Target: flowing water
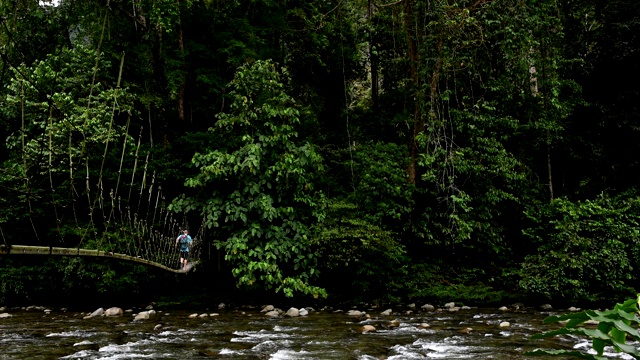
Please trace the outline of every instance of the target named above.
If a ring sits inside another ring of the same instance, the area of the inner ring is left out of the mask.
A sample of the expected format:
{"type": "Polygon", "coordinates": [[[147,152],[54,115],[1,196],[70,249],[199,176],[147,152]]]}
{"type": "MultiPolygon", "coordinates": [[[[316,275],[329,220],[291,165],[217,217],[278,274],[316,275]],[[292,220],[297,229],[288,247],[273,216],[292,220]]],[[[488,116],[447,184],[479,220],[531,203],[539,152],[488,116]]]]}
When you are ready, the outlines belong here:
{"type": "Polygon", "coordinates": [[[531,335],[557,327],[543,324],[544,318],[556,312],[525,311],[509,312],[478,308],[456,312],[416,312],[408,315],[405,310],[389,316],[380,316],[380,310],[362,309],[371,314],[371,319],[364,320],[329,310],[312,310],[308,316],[292,318],[268,318],[258,309],[222,309],[212,316],[188,318],[197,311],[175,310],[158,311],[147,320],[133,321],[133,314],[129,313],[118,317],[98,317],[83,319],[87,314],[54,310],[49,313],[16,309],[5,310],[13,316],[0,320],[0,359],[260,359],[355,359],[362,360],[385,359],[545,359],[527,356],[523,353],[539,347],[550,348],[590,348],[587,340],[576,338],[530,340],[531,335]],[[377,332],[362,333],[360,328],[366,324],[375,325],[377,332]],[[500,327],[500,322],[510,322],[510,328],[500,327]]]}

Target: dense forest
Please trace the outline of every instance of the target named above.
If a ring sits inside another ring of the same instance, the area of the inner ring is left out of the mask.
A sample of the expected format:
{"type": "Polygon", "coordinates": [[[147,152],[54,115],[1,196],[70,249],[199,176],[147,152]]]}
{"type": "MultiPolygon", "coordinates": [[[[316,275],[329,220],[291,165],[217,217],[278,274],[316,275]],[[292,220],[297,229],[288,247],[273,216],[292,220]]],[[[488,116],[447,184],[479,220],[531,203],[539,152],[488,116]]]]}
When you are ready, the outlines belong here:
{"type": "MultiPolygon", "coordinates": [[[[79,233],[101,221],[85,214],[96,203],[85,199],[90,188],[105,189],[98,202],[109,202],[108,189],[130,180],[135,165],[149,170],[144,183],[132,182],[118,202],[139,204],[147,183],[161,184],[167,209],[189,220],[192,228],[205,227],[208,247],[196,276],[199,282],[292,297],[392,301],[459,300],[471,303],[494,303],[518,298],[570,302],[615,301],[640,291],[640,195],[636,186],[640,148],[640,3],[634,0],[316,0],[62,0],[58,3],[34,0],[3,0],[0,4],[0,138],[0,227],[3,244],[35,242],[72,246],[79,233]]],[[[52,290],[111,292],[128,291],[152,277],[144,267],[73,259],[48,259],[43,263],[0,257],[0,302],[34,297],[52,290]]]]}

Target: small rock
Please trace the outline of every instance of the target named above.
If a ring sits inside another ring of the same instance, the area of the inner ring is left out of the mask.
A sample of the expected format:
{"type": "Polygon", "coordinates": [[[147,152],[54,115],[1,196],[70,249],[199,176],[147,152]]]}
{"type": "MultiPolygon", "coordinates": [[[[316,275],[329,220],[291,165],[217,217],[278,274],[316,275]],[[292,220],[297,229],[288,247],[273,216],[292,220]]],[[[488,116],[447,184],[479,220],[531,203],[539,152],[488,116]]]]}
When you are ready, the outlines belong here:
{"type": "Polygon", "coordinates": [[[274,306],[272,305],[267,305],[262,308],[261,312],[266,312],[264,313],[269,312],[275,310],[274,306]]]}
{"type": "Polygon", "coordinates": [[[362,333],[375,332],[376,330],[376,328],[374,326],[370,325],[365,325],[360,328],[360,329],[362,333]]]}
{"type": "Polygon", "coordinates": [[[392,309],[388,309],[386,310],[382,312],[381,311],[381,315],[386,316],[388,316],[392,314],[392,309]]]}
{"type": "Polygon", "coordinates": [[[145,311],[139,313],[135,316],[134,321],[145,320],[149,319],[149,313],[145,311]]]}
{"type": "Polygon", "coordinates": [[[504,306],[501,307],[497,310],[504,312],[508,311],[509,310],[508,307],[504,306]]]}
{"type": "Polygon", "coordinates": [[[155,326],[153,330],[156,331],[160,330],[163,326],[162,324],[159,324],[155,325],[155,326]]]}
{"type": "Polygon", "coordinates": [[[299,315],[299,309],[292,307],[284,314],[289,317],[298,317],[299,315]]]}
{"type": "Polygon", "coordinates": [[[455,302],[448,302],[450,303],[446,303],[444,306],[444,308],[451,308],[455,307],[455,302]]]}
{"type": "Polygon", "coordinates": [[[463,329],[462,329],[458,331],[460,333],[467,334],[473,331],[473,329],[468,327],[463,329]]]}
{"type": "Polygon", "coordinates": [[[275,310],[271,310],[273,311],[269,311],[265,313],[265,316],[274,317],[275,317],[279,316],[279,312],[275,310]]]}
{"type": "Polygon", "coordinates": [[[123,314],[123,310],[121,308],[117,307],[112,307],[105,310],[105,316],[119,316],[123,314]]]}
{"type": "Polygon", "coordinates": [[[221,303],[218,305],[218,309],[221,310],[225,309],[226,308],[226,304],[225,303],[221,303]]]}
{"type": "Polygon", "coordinates": [[[463,306],[459,309],[464,310],[471,310],[471,307],[467,306],[463,306]]]}
{"type": "Polygon", "coordinates": [[[302,308],[301,310],[300,308],[299,315],[302,316],[306,316],[310,313],[309,312],[306,308],[302,308]]]}
{"type": "Polygon", "coordinates": [[[406,306],[410,309],[415,309],[416,305],[415,303],[412,303],[406,306]]]}
{"type": "Polygon", "coordinates": [[[499,324],[500,329],[501,328],[508,328],[512,325],[509,322],[505,321],[504,321],[499,324]]]}
{"type": "Polygon", "coordinates": [[[567,310],[570,312],[577,312],[581,310],[582,309],[578,308],[571,306],[573,307],[571,307],[567,310]]]}
{"type": "Polygon", "coordinates": [[[516,310],[523,309],[525,307],[524,304],[519,302],[520,303],[515,303],[510,306],[516,310]]]}
{"type": "Polygon", "coordinates": [[[149,310],[146,312],[150,315],[152,315],[156,314],[156,311],[152,309],[150,310],[149,310]]]}
{"type": "Polygon", "coordinates": [[[147,310],[152,310],[154,308],[153,305],[149,305],[144,309],[147,310]]]}
{"type": "Polygon", "coordinates": [[[387,325],[387,327],[391,328],[395,328],[400,326],[400,323],[397,319],[395,320],[390,321],[387,325]]]}
{"type": "Polygon", "coordinates": [[[212,317],[219,316],[219,313],[210,313],[209,316],[212,317]]]}
{"type": "Polygon", "coordinates": [[[187,317],[192,318],[197,318],[198,316],[198,314],[196,313],[192,313],[194,314],[191,314],[187,317]]]}
{"type": "Polygon", "coordinates": [[[547,311],[552,310],[553,310],[553,307],[549,304],[544,304],[540,306],[540,309],[543,310],[547,311]]]}
{"type": "Polygon", "coordinates": [[[8,318],[12,318],[10,317],[14,316],[8,313],[1,313],[0,315],[0,319],[8,318]]]}
{"type": "Polygon", "coordinates": [[[208,314],[204,313],[202,315],[201,313],[198,317],[202,318],[210,316],[208,314]]]}
{"type": "Polygon", "coordinates": [[[453,307],[449,307],[447,310],[447,311],[452,312],[458,312],[460,309],[460,307],[455,307],[455,306],[453,307]]]}
{"type": "Polygon", "coordinates": [[[422,309],[426,311],[431,311],[435,310],[435,307],[433,305],[429,304],[424,304],[426,305],[421,306],[421,310],[422,309]]]}
{"type": "Polygon", "coordinates": [[[364,313],[358,310],[349,310],[347,313],[348,316],[363,316],[364,313]]]}
{"type": "Polygon", "coordinates": [[[411,310],[407,310],[406,312],[405,310],[405,315],[409,315],[413,314],[413,311],[411,310]]]}
{"type": "Polygon", "coordinates": [[[430,325],[427,323],[422,323],[418,325],[418,327],[423,329],[430,328],[430,325]]]}

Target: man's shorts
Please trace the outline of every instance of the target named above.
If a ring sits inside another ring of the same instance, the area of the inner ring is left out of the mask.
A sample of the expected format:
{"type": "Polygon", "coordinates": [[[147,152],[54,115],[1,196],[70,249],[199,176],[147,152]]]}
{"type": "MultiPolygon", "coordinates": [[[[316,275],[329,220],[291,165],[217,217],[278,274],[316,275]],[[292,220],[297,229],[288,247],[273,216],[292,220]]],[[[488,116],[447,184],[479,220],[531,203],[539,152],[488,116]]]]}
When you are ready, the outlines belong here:
{"type": "Polygon", "coordinates": [[[180,255],[180,257],[186,260],[190,259],[189,258],[189,256],[190,252],[186,251],[188,252],[182,252],[181,250],[180,255]]]}

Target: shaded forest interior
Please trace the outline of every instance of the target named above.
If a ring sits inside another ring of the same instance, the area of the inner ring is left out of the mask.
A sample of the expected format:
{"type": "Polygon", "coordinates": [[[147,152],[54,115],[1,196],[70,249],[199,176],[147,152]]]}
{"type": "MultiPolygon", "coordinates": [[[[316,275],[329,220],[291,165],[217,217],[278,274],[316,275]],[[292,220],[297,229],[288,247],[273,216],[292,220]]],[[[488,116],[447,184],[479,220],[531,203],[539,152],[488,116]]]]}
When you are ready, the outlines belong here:
{"type": "MultiPolygon", "coordinates": [[[[235,0],[63,0],[55,6],[46,1],[8,0],[0,3],[0,138],[0,227],[3,244],[75,245],[87,238],[118,239],[120,247],[132,240],[110,218],[114,208],[143,218],[149,229],[162,228],[161,220],[151,216],[160,206],[197,232],[206,229],[200,269],[189,281],[208,289],[324,299],[393,301],[450,300],[484,304],[523,299],[569,302],[613,302],[637,293],[640,264],[640,197],[637,186],[640,146],[640,37],[640,3],[631,0],[513,1],[235,0]],[[161,200],[151,199],[151,189],[162,188],[161,200]]],[[[103,294],[145,293],[170,277],[135,265],[79,259],[20,260],[14,257],[0,259],[0,303],[41,298],[51,290],[103,294]]],[[[88,247],[100,248],[102,243],[88,241],[88,247]]]]}

